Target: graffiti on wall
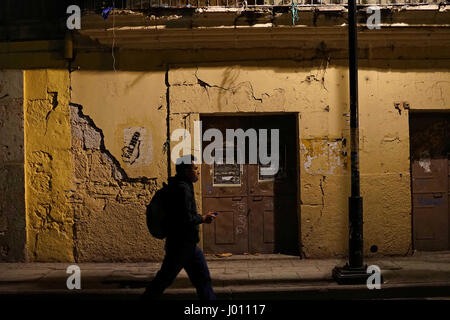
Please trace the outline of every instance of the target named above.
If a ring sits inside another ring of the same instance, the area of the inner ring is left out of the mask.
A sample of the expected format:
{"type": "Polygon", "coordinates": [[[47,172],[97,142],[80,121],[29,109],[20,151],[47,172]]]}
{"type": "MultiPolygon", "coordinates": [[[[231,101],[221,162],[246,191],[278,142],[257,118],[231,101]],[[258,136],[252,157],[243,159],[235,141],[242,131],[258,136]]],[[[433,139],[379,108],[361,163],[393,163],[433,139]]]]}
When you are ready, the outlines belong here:
{"type": "Polygon", "coordinates": [[[125,162],[129,162],[133,164],[140,154],[140,144],[141,142],[139,138],[140,138],[140,132],[136,131],[133,135],[129,144],[123,148],[122,149],[122,157],[124,161],[125,162]],[[136,148],[137,145],[137,155],[132,158],[134,159],[131,159],[133,155],[136,148]]]}
{"type": "Polygon", "coordinates": [[[145,128],[141,127],[131,127],[123,129],[124,146],[122,149],[122,158],[123,162],[133,167],[138,167],[142,166],[147,165],[151,163],[152,157],[152,140],[151,135],[145,128]]]}

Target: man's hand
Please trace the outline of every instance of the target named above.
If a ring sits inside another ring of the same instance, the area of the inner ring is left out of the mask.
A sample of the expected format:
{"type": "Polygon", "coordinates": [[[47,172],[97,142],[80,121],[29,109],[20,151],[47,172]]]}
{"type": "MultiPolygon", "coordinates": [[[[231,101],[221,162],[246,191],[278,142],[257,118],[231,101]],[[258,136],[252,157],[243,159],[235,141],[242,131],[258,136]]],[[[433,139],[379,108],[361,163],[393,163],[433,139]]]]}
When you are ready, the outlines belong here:
{"type": "Polygon", "coordinates": [[[211,211],[204,215],[202,215],[203,221],[203,222],[208,224],[212,223],[213,219],[214,221],[215,216],[215,212],[211,211]]]}

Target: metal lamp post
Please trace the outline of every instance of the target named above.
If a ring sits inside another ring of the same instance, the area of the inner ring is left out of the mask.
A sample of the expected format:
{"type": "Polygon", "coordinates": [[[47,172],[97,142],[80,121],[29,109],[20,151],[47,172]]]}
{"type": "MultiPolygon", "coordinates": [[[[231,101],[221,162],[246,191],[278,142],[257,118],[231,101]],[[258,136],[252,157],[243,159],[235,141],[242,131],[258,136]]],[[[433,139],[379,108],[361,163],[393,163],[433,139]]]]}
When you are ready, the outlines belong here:
{"type": "Polygon", "coordinates": [[[343,267],[335,267],[332,273],[334,280],[340,284],[351,284],[366,283],[369,276],[366,272],[367,267],[363,265],[363,200],[360,194],[359,154],[359,129],[358,96],[358,78],[357,37],[356,12],[356,0],[348,0],[348,18],[349,60],[349,74],[350,96],[350,131],[351,153],[351,195],[349,198],[349,262],[343,267]]]}

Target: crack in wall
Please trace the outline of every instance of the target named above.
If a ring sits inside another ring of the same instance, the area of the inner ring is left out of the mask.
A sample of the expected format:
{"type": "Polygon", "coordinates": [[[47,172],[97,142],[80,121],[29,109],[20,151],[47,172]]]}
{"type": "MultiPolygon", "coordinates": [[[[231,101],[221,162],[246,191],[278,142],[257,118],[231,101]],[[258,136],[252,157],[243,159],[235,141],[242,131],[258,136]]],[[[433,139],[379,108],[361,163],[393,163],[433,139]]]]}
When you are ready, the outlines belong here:
{"type": "Polygon", "coordinates": [[[321,206],[319,216],[315,222],[311,224],[310,229],[305,235],[304,238],[305,239],[309,238],[314,231],[316,227],[320,222],[323,216],[323,212],[325,207],[325,198],[324,185],[326,178],[323,174],[321,179],[320,177],[319,183],[319,187],[321,191],[321,203],[319,204],[304,204],[301,206],[307,206],[314,207],[321,206]]]}
{"type": "Polygon", "coordinates": [[[76,216],[75,211],[73,215],[73,220],[72,229],[74,245],[73,246],[73,253],[74,261],[77,262],[79,261],[79,257],[78,248],[76,244],[77,243],[78,235],[78,230],[77,228],[78,220],[76,216]]]}
{"type": "Polygon", "coordinates": [[[319,183],[321,191],[322,197],[321,195],[322,206],[321,210],[320,217],[322,217],[324,206],[324,198],[325,196],[323,186],[324,181],[325,183],[326,176],[321,176],[324,178],[320,179],[320,183],[319,183]]]}
{"type": "Polygon", "coordinates": [[[320,77],[320,80],[319,77],[319,73],[321,73],[324,59],[321,60],[321,63],[319,68],[316,73],[316,74],[311,73],[304,78],[306,79],[300,82],[301,84],[307,82],[305,83],[311,84],[312,82],[316,82],[320,83],[323,89],[328,92],[328,90],[325,85],[325,78],[327,70],[329,66],[330,60],[331,58],[328,56],[326,60],[326,64],[323,68],[323,73],[320,77]]]}
{"type": "Polygon", "coordinates": [[[250,92],[252,97],[255,101],[259,101],[261,103],[263,102],[263,98],[257,98],[254,93],[254,89],[252,84],[251,81],[248,81],[242,82],[237,85],[233,87],[227,88],[220,86],[216,85],[212,85],[202,80],[198,77],[198,65],[194,74],[198,84],[205,89],[206,92],[208,96],[209,101],[210,100],[209,91],[208,93],[208,88],[218,88],[218,89],[231,92],[234,96],[238,89],[242,87],[246,84],[248,84],[250,88],[250,92]]]}
{"type": "Polygon", "coordinates": [[[58,92],[47,92],[51,97],[51,101],[52,109],[47,113],[45,117],[46,123],[44,136],[46,136],[48,128],[48,120],[51,113],[55,111],[58,106],[58,92]]]}
{"type": "Polygon", "coordinates": [[[69,105],[71,107],[77,108],[77,113],[78,117],[79,117],[87,122],[89,127],[93,129],[100,135],[99,148],[101,152],[106,155],[109,160],[113,163],[114,167],[118,174],[113,175],[114,179],[118,181],[129,182],[135,182],[148,183],[156,180],[156,178],[151,178],[140,176],[142,177],[133,178],[129,177],[125,170],[121,167],[120,163],[111,153],[105,146],[104,141],[104,135],[102,129],[98,128],[92,119],[87,115],[82,112],[83,107],[81,105],[70,102],[69,105]]]}
{"type": "Polygon", "coordinates": [[[170,93],[169,72],[170,68],[167,64],[166,69],[165,77],[166,93],[166,103],[167,107],[166,122],[166,128],[167,126],[166,135],[166,141],[165,141],[163,149],[163,153],[167,151],[167,176],[171,178],[171,157],[170,138],[171,134],[170,129],[171,128],[170,123],[170,112],[171,108],[170,101],[170,93]]]}
{"type": "Polygon", "coordinates": [[[75,262],[90,261],[133,261],[154,260],[158,251],[154,250],[159,244],[148,240],[149,235],[145,223],[145,207],[158,188],[156,178],[141,177],[137,178],[130,178],[117,160],[105,146],[103,132],[88,115],[83,113],[81,106],[70,102],[72,139],[73,180],[71,189],[68,196],[68,202],[72,204],[74,215],[73,232],[74,250],[73,248],[75,262]]]}

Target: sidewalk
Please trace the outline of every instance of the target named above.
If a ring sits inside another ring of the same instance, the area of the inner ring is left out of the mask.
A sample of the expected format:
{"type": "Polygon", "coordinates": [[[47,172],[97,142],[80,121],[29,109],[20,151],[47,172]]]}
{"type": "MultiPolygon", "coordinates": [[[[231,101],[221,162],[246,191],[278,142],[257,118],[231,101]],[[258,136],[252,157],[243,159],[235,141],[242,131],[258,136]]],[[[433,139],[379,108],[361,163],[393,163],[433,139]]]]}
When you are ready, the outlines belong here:
{"type": "MultiPolygon", "coordinates": [[[[384,280],[380,290],[369,290],[366,285],[338,285],[331,277],[332,270],[336,265],[342,266],[346,263],[346,259],[299,259],[299,257],[282,255],[236,256],[222,258],[207,256],[208,263],[218,299],[357,299],[425,297],[450,297],[450,252],[419,253],[406,257],[369,258],[364,261],[368,265],[376,265],[380,267],[384,280]]],[[[153,278],[160,267],[160,263],[77,263],[81,271],[81,290],[68,290],[66,286],[67,279],[70,275],[65,272],[70,263],[0,263],[0,299],[14,299],[18,298],[33,299],[116,299],[137,300],[142,293],[147,282],[153,278]]],[[[196,299],[195,291],[183,269],[174,283],[165,293],[164,299],[196,299]]]]}

